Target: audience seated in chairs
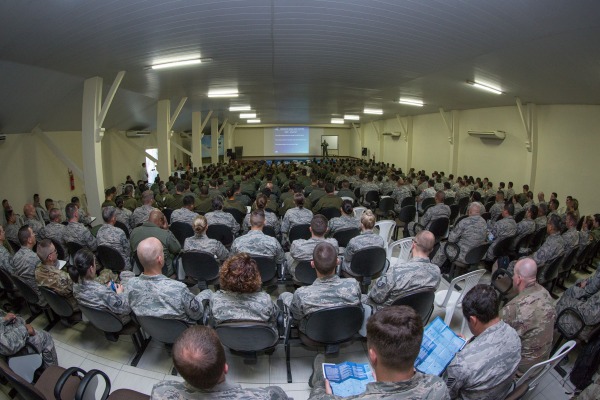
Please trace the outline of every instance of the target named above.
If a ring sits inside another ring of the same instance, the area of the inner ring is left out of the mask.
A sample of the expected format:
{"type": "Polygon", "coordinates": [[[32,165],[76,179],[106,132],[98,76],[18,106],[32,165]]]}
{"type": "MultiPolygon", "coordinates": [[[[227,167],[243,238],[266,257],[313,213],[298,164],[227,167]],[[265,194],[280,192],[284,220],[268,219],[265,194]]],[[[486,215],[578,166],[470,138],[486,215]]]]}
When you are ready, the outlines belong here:
{"type": "Polygon", "coordinates": [[[491,262],[495,261],[495,250],[497,245],[505,239],[514,237],[517,231],[517,225],[513,217],[514,211],[514,206],[510,203],[505,203],[502,213],[502,219],[496,222],[492,222],[491,227],[489,230],[492,236],[492,242],[484,258],[486,261],[491,262]]]}
{"type": "Polygon", "coordinates": [[[303,225],[310,224],[313,217],[313,213],[309,208],[305,208],[305,196],[299,191],[295,191],[293,199],[294,201],[295,207],[287,210],[283,218],[281,226],[281,231],[283,234],[283,244],[289,243],[288,238],[289,231],[296,225],[303,225]]]}
{"type": "Polygon", "coordinates": [[[61,223],[62,217],[60,210],[57,208],[53,208],[49,210],[49,223],[44,226],[41,230],[39,234],[39,239],[50,239],[58,243],[62,248],[64,256],[68,254],[66,243],[64,239],[64,234],[66,226],[61,223]]]}
{"type": "Polygon", "coordinates": [[[170,218],[170,224],[177,222],[182,222],[191,225],[194,220],[199,214],[193,211],[195,206],[195,200],[193,195],[189,194],[183,197],[183,203],[182,207],[173,211],[170,218]]]}
{"type": "MultiPolygon", "coordinates": [[[[255,210],[263,210],[265,217],[265,226],[269,226],[273,228],[277,236],[281,231],[281,227],[279,219],[275,213],[266,210],[268,202],[267,196],[261,193],[257,197],[255,203],[254,201],[255,210]]],[[[247,233],[251,229],[250,214],[246,214],[243,221],[242,225],[242,229],[243,233],[247,233]]]]}
{"type": "Polygon", "coordinates": [[[217,240],[206,237],[206,232],[208,228],[208,222],[204,216],[196,216],[192,223],[192,227],[195,233],[193,237],[186,238],[183,247],[183,251],[187,252],[192,251],[199,251],[208,253],[214,255],[217,260],[221,263],[228,257],[229,253],[223,244],[217,240]]]}
{"type": "Polygon", "coordinates": [[[339,231],[351,229],[360,229],[360,221],[354,217],[354,212],[352,202],[348,200],[344,200],[340,208],[341,216],[330,219],[328,223],[328,235],[333,237],[334,234],[339,231]]]}
{"type": "Polygon", "coordinates": [[[69,274],[60,268],[57,256],[57,251],[50,239],[44,239],[37,244],[37,255],[42,262],[35,268],[35,279],[38,286],[44,286],[49,288],[59,295],[65,298],[70,304],[74,311],[78,311],[78,306],[76,300],[73,295],[73,283],[69,276],[69,274]]]}
{"type": "Polygon", "coordinates": [[[7,272],[9,274],[13,274],[13,256],[10,252],[4,245],[6,237],[4,229],[0,224],[0,268],[7,272]]]}
{"type": "MultiPolygon", "coordinates": [[[[435,205],[428,208],[423,215],[420,225],[422,225],[427,231],[430,227],[431,223],[435,220],[439,218],[449,218],[451,213],[449,205],[444,204],[445,195],[443,191],[438,191],[435,195],[435,205]]],[[[414,236],[416,232],[415,229],[416,222],[411,222],[408,226],[408,230],[411,236],[414,236]]]]}
{"type": "Polygon", "coordinates": [[[232,215],[223,211],[223,199],[221,196],[217,196],[212,199],[212,206],[213,210],[205,215],[209,225],[223,225],[228,227],[231,231],[234,236],[237,235],[240,230],[240,226],[232,215]]]}
{"type": "Polygon", "coordinates": [[[266,220],[264,211],[260,209],[255,209],[250,215],[250,224],[251,228],[248,233],[235,239],[231,247],[231,255],[242,253],[247,253],[253,256],[260,256],[272,258],[281,266],[285,260],[285,255],[281,246],[275,238],[264,234],[262,230],[265,225],[266,220]]]}

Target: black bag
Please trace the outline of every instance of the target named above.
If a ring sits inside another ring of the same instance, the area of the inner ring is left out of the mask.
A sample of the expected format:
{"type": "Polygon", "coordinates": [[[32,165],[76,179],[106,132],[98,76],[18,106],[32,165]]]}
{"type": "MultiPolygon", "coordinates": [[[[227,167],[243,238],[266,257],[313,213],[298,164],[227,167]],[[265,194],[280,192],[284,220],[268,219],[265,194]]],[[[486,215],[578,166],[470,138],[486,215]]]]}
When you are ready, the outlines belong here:
{"type": "Polygon", "coordinates": [[[578,390],[583,390],[592,383],[592,378],[600,365],[600,335],[596,335],[596,337],[586,344],[578,356],[570,375],[570,380],[578,390]]]}

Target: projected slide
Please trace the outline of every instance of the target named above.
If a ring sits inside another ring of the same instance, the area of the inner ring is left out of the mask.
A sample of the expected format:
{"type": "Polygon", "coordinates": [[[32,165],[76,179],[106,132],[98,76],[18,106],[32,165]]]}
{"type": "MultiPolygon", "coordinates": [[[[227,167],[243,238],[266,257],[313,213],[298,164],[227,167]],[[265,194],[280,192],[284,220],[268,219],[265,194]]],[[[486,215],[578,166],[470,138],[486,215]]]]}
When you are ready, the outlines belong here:
{"type": "Polygon", "coordinates": [[[274,143],[273,154],[281,155],[290,154],[309,154],[309,127],[278,127],[274,129],[273,139],[274,143]]]}

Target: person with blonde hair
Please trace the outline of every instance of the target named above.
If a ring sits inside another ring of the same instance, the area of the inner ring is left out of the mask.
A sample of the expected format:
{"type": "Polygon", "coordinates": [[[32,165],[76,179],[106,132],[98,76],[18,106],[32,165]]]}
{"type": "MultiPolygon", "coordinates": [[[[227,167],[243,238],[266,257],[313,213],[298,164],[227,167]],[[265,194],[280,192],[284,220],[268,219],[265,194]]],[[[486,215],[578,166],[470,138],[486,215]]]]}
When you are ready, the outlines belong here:
{"type": "Polygon", "coordinates": [[[361,234],[351,239],[345,249],[342,265],[342,274],[345,276],[355,276],[351,271],[350,267],[352,259],[355,253],[362,249],[370,247],[378,247],[385,248],[386,244],[383,238],[379,235],[373,232],[376,220],[375,216],[371,210],[366,210],[361,217],[361,234]]]}
{"type": "Polygon", "coordinates": [[[199,251],[215,255],[216,259],[220,262],[223,262],[228,256],[229,252],[221,242],[217,240],[209,238],[206,234],[208,227],[208,223],[205,217],[200,215],[193,220],[192,225],[195,235],[185,239],[183,250],[184,252],[193,251],[199,251]]]}

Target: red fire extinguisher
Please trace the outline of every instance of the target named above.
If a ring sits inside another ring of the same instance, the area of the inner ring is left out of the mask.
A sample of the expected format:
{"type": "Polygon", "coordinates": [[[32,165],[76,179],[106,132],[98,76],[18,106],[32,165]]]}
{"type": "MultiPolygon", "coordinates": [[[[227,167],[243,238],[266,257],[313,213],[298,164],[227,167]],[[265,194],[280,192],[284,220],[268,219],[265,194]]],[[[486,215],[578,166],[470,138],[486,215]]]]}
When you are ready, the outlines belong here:
{"type": "Polygon", "coordinates": [[[71,191],[75,190],[75,183],[73,174],[71,170],[70,169],[68,170],[70,185],[70,189],[71,191]]]}

